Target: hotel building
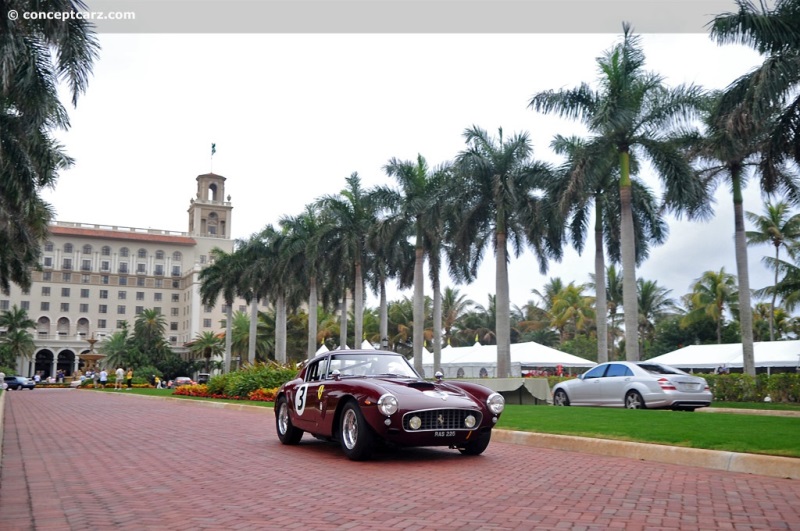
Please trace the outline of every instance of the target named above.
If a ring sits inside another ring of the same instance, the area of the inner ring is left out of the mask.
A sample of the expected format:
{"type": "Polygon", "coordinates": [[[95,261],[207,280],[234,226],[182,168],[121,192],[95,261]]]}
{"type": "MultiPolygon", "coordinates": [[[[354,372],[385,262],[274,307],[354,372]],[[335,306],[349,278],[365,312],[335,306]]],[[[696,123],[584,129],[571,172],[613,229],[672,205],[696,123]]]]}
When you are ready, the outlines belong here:
{"type": "MultiPolygon", "coordinates": [[[[36,325],[34,334],[35,352],[32,360],[17,359],[17,374],[30,376],[39,371],[45,378],[61,370],[68,376],[85,364],[78,356],[89,351],[88,339],[92,337],[100,341],[121,328],[125,321],[131,330],[136,317],[145,309],[157,309],[166,319],[166,337],[175,352],[186,354],[185,344],[203,331],[224,331],[221,322],[225,317],[225,304],[221,299],[212,307],[201,304],[199,273],[209,262],[210,252],[215,246],[232,253],[233,243],[231,236],[232,207],[229,196],[225,196],[225,177],[211,173],[197,176],[197,192],[188,209],[188,232],[183,232],[57,221],[50,226],[51,237],[43,244],[41,270],[33,272],[31,289],[23,290],[13,284],[9,296],[0,293],[0,312],[15,306],[25,309],[36,325]]],[[[233,311],[246,311],[246,302],[238,300],[233,311]]]]}

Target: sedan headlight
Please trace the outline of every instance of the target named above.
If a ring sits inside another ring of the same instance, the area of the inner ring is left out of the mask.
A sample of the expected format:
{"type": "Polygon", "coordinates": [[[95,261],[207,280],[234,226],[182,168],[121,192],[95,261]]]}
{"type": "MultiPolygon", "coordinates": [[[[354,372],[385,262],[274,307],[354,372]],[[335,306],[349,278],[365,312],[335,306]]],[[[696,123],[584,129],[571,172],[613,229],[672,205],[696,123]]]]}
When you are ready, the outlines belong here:
{"type": "Polygon", "coordinates": [[[505,402],[503,397],[498,393],[492,393],[487,399],[486,403],[490,411],[495,414],[500,414],[504,409],[505,402]]]}
{"type": "Polygon", "coordinates": [[[379,399],[377,404],[379,409],[385,416],[390,416],[395,413],[398,409],[398,402],[395,396],[388,394],[383,394],[379,399]]]}

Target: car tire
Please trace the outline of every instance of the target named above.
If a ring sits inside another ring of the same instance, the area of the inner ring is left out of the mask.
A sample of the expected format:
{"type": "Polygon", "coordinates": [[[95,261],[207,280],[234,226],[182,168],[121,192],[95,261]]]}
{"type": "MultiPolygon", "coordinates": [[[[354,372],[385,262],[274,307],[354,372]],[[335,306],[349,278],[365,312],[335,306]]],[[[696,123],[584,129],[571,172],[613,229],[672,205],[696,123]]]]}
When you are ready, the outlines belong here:
{"type": "Polygon", "coordinates": [[[343,408],[340,418],[340,426],[339,437],[342,448],[346,456],[353,461],[359,461],[369,459],[373,449],[374,435],[371,428],[367,423],[358,405],[353,401],[348,401],[343,408]]]}
{"type": "Polygon", "coordinates": [[[553,404],[556,406],[570,406],[570,402],[566,392],[559,388],[554,394],[553,404]]]}
{"type": "Polygon", "coordinates": [[[625,408],[630,409],[646,409],[645,403],[640,393],[636,391],[629,391],[625,396],[625,408]]]}
{"type": "Polygon", "coordinates": [[[488,446],[491,438],[491,430],[478,434],[476,439],[468,443],[463,447],[459,448],[460,454],[474,456],[482,454],[488,446]]]}
{"type": "Polygon", "coordinates": [[[293,445],[298,444],[302,437],[303,431],[293,426],[290,415],[290,409],[287,398],[283,395],[278,400],[276,419],[276,429],[280,443],[287,445],[293,445]]]}

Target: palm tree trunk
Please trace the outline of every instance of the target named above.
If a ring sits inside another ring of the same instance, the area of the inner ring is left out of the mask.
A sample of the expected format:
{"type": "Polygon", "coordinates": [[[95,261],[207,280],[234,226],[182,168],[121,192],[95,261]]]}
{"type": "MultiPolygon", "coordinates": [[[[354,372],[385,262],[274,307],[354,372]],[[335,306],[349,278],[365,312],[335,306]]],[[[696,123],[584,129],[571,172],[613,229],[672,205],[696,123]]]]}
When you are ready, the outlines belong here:
{"type": "Polygon", "coordinates": [[[385,276],[382,276],[380,283],[380,300],[379,317],[380,321],[379,326],[380,344],[382,349],[388,349],[388,301],[386,289],[386,283],[385,276]]]}
{"type": "Polygon", "coordinates": [[[309,359],[313,358],[317,350],[316,339],[318,327],[317,320],[318,314],[317,309],[318,305],[317,296],[316,278],[312,276],[310,279],[310,285],[308,305],[308,337],[307,358],[309,359]]]}
{"type": "Polygon", "coordinates": [[[424,376],[423,369],[423,351],[424,329],[424,250],[422,246],[422,240],[421,233],[418,229],[417,240],[415,246],[414,283],[412,344],[415,370],[420,374],[424,376]]]}
{"type": "Polygon", "coordinates": [[[347,291],[345,288],[343,295],[341,304],[340,327],[340,344],[339,348],[344,349],[347,345],[347,291]]]}
{"type": "Polygon", "coordinates": [[[233,322],[232,300],[229,304],[226,300],[226,326],[225,349],[223,365],[223,373],[228,373],[231,368],[232,333],[232,320],[233,322]]]}
{"type": "Polygon", "coordinates": [[[753,326],[753,321],[749,281],[749,274],[747,256],[747,249],[744,222],[743,202],[740,175],[742,169],[737,167],[731,170],[732,179],[735,225],[735,249],[739,287],[739,307],[743,354],[743,369],[745,373],[755,377],[753,326]]]}
{"type": "Polygon", "coordinates": [[[363,319],[364,297],[364,285],[362,273],[362,266],[360,258],[355,265],[354,309],[354,348],[360,348],[363,338],[363,319]]]}
{"type": "Polygon", "coordinates": [[[276,320],[275,318],[276,348],[275,354],[277,362],[284,364],[287,362],[287,311],[285,297],[282,293],[277,297],[276,306],[276,320]]]}
{"type": "Polygon", "coordinates": [[[623,277],[623,298],[625,333],[626,360],[634,362],[639,360],[638,343],[638,311],[635,256],[635,245],[632,210],[632,191],[630,177],[630,157],[628,151],[621,151],[620,156],[620,167],[621,171],[620,188],[621,214],[621,246],[623,277]]]}
{"type": "Polygon", "coordinates": [[[604,261],[604,254],[602,224],[602,206],[598,197],[596,197],[595,204],[595,271],[596,301],[595,310],[596,316],[595,320],[596,324],[598,345],[597,350],[598,355],[597,359],[598,363],[603,363],[608,361],[608,341],[607,308],[606,275],[604,261]]]}
{"type": "Polygon", "coordinates": [[[496,326],[498,378],[510,378],[510,315],[509,286],[506,250],[506,233],[498,231],[496,236],[496,326]]]}
{"type": "Polygon", "coordinates": [[[248,341],[248,358],[247,360],[248,364],[254,364],[256,357],[256,341],[258,317],[258,299],[254,297],[251,302],[251,310],[250,327],[248,341]]]}
{"type": "Polygon", "coordinates": [[[442,334],[442,297],[440,287],[440,282],[437,274],[432,280],[433,302],[433,343],[434,373],[441,368],[442,334]]]}
{"type": "Polygon", "coordinates": [[[777,293],[776,287],[778,282],[779,269],[778,267],[779,253],[780,245],[775,245],[776,249],[776,254],[775,258],[776,262],[772,298],[771,302],[769,319],[770,335],[770,341],[774,341],[774,316],[777,293]]]}

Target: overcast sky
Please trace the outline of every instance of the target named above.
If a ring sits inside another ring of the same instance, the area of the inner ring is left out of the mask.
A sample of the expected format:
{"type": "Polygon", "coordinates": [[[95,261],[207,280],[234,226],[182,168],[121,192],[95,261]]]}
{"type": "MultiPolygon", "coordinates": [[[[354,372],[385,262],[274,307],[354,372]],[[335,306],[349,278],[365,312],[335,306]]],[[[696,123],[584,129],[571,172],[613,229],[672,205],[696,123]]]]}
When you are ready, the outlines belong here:
{"type": "MultiPolygon", "coordinates": [[[[462,132],[474,124],[494,133],[529,131],[536,159],[559,161],[547,148],[554,134],[584,133],[579,124],[529,111],[527,104],[534,92],[570,87],[597,80],[596,58],[621,38],[618,34],[250,34],[246,35],[116,34],[100,34],[102,50],[87,92],[70,112],[72,128],[58,137],[76,160],[75,167],[62,173],[55,190],[44,195],[55,207],[58,220],[187,231],[189,201],[196,192],[195,176],[210,171],[225,176],[233,207],[232,235],[243,239],[284,215],[295,215],[319,196],[340,192],[348,175],[357,170],[365,186],[392,183],[381,170],[389,158],[412,159],[420,152],[432,166],[452,159],[465,146],[462,132]],[[210,149],[216,143],[213,169],[210,149]]],[[[717,191],[716,216],[712,222],[691,224],[671,219],[668,243],[653,250],[637,276],[657,281],[676,297],[688,292],[693,281],[705,271],[722,267],[735,274],[731,193],[725,185],[717,191]]],[[[718,46],[704,33],[660,34],[642,35],[648,69],[660,73],[669,85],[692,83],[720,89],[761,62],[755,52],[737,45],[718,46]]],[[[530,252],[512,261],[510,267],[511,302],[521,306],[552,276],[583,284],[593,270],[593,243],[589,241],[582,257],[570,250],[562,263],[553,263],[547,276],[541,276],[530,252]]],[[[488,251],[478,281],[458,288],[476,302],[486,306],[488,293],[495,293],[493,256],[488,251]]],[[[771,247],[750,248],[751,287],[760,288],[772,282],[760,259],[771,247]]],[[[763,204],[754,181],[746,191],[745,210],[761,212],[763,204]]],[[[657,192],[658,181],[644,174],[657,192]]],[[[392,290],[392,298],[412,295],[392,290]]]]}

